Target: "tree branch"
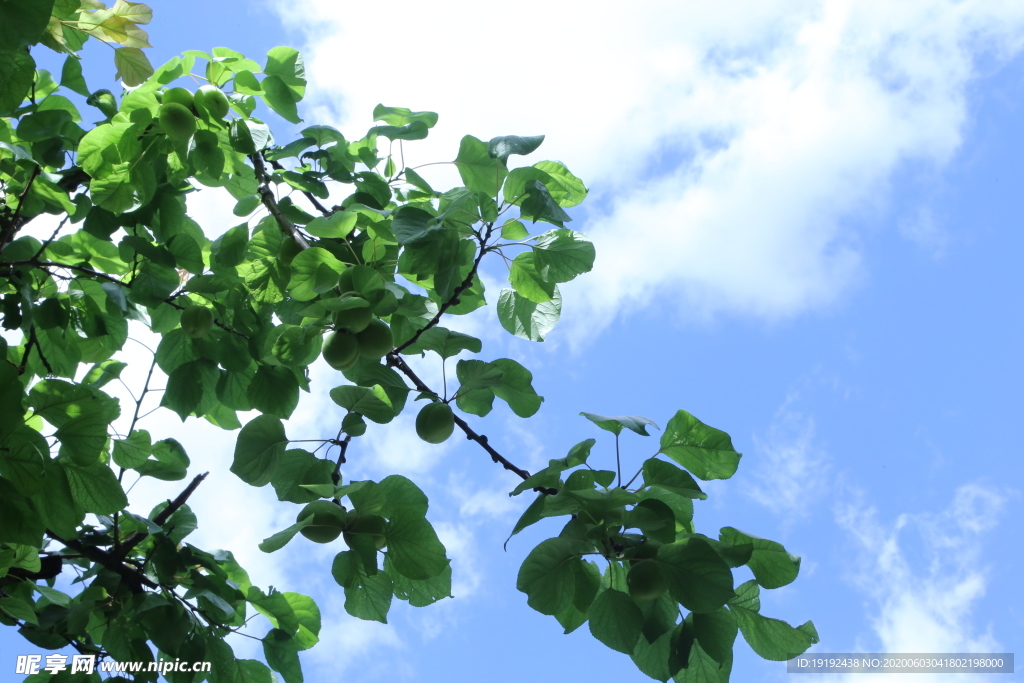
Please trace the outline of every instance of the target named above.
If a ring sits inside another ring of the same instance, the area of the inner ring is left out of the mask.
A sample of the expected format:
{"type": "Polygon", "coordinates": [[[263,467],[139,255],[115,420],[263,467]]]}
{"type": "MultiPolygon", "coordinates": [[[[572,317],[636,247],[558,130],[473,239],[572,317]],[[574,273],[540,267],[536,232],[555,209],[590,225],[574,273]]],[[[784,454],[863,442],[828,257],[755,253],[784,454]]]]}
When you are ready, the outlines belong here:
{"type": "MultiPolygon", "coordinates": [[[[154,518],[152,522],[158,526],[162,526],[172,514],[178,510],[188,499],[196,489],[208,475],[209,471],[196,476],[188,486],[172,501],[168,501],[168,505],[159,513],[154,518]]],[[[119,557],[123,558],[149,535],[147,532],[136,532],[126,540],[126,542],[122,545],[119,553],[119,557]]]]}
{"type": "Polygon", "coordinates": [[[454,290],[452,296],[443,304],[439,308],[438,312],[425,326],[416,331],[412,337],[395,349],[393,353],[397,354],[413,345],[425,331],[437,325],[441,317],[448,309],[457,304],[462,293],[471,287],[483,257],[488,251],[485,245],[493,229],[493,224],[487,226],[485,234],[479,238],[480,244],[480,250],[469,273],[462,283],[454,290]]]}
{"type": "MultiPolygon", "coordinates": [[[[325,216],[331,215],[333,212],[322,205],[312,193],[308,191],[302,190],[303,194],[312,205],[325,216]]],[[[285,170],[283,166],[276,160],[268,161],[275,170],[285,170]]]]}
{"type": "MultiPolygon", "coordinates": [[[[499,453],[490,445],[486,436],[477,433],[460,417],[456,415],[454,418],[455,422],[466,435],[467,439],[477,442],[491,457],[492,461],[500,464],[507,470],[513,472],[525,480],[531,476],[529,472],[516,466],[499,453]]],[[[387,362],[389,366],[395,367],[408,377],[419,391],[437,395],[434,391],[429,388],[415,373],[407,363],[396,352],[392,352],[387,355],[387,362]]]]}
{"type": "Polygon", "coordinates": [[[159,588],[158,584],[130,567],[125,566],[120,559],[96,546],[86,545],[74,539],[65,540],[50,530],[45,530],[48,536],[83,555],[88,559],[119,575],[126,583],[133,593],[142,593],[144,586],[155,590],[159,588]]]}
{"type": "Polygon", "coordinates": [[[269,186],[269,178],[261,153],[256,153],[248,156],[254,166],[258,183],[258,193],[264,205],[276,220],[283,231],[293,239],[303,249],[308,249],[310,245],[300,233],[295,226],[282,212],[269,186]]]}

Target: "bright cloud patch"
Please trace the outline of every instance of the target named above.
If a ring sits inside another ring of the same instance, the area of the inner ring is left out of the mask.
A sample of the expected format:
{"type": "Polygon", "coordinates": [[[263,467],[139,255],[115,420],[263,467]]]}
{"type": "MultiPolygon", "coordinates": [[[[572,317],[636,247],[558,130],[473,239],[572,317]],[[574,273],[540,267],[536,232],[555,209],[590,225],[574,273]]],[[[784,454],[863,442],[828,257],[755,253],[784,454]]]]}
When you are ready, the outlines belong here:
{"type": "Polygon", "coordinates": [[[857,563],[862,569],[851,579],[876,604],[870,621],[878,643],[861,643],[868,651],[897,653],[956,652],[1000,652],[1000,645],[991,634],[972,624],[972,612],[976,603],[985,593],[985,565],[979,562],[984,534],[995,527],[1005,504],[1004,498],[994,490],[977,484],[966,484],[958,489],[950,506],[940,513],[903,514],[891,525],[879,520],[877,510],[856,501],[840,508],[837,515],[838,523],[859,543],[866,561],[857,563]],[[911,552],[907,548],[917,540],[914,536],[920,536],[922,550],[911,552]]]}
{"type": "MultiPolygon", "coordinates": [[[[704,3],[653,2],[636,5],[595,1],[583,13],[574,5],[527,0],[514,6],[442,1],[429,9],[403,1],[390,4],[388,13],[408,20],[383,23],[378,6],[313,0],[296,16],[293,4],[279,4],[282,16],[310,37],[305,50],[312,86],[307,118],[332,120],[355,135],[370,125],[369,113],[378,102],[440,112],[441,120],[432,139],[405,147],[410,164],[453,158],[459,135],[548,134],[539,154],[564,161],[592,187],[591,217],[583,228],[598,244],[597,269],[584,286],[566,286],[566,322],[589,330],[646,301],[654,290],[671,295],[690,316],[727,311],[776,319],[833,302],[862,277],[864,255],[852,225],[857,212],[881,204],[892,172],[908,160],[942,164],[958,149],[966,120],[965,90],[981,57],[1007,58],[1018,50],[1024,37],[1024,5],[1010,2],[933,0],[847,2],[834,0],[704,3]],[[389,67],[367,68],[362,55],[381,55],[389,67]]],[[[446,173],[444,165],[422,171],[446,173]]]]}

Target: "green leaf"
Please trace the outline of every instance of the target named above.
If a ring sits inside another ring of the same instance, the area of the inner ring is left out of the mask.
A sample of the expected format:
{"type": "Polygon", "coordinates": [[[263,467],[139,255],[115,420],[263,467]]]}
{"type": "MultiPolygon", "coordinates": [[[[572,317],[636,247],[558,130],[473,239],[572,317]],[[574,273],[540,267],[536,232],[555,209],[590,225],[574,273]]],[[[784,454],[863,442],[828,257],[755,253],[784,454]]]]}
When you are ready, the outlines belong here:
{"type": "Polygon", "coordinates": [[[680,648],[689,646],[689,651],[686,667],[679,670],[673,678],[674,683],[729,683],[732,661],[731,657],[724,665],[717,662],[696,642],[687,641],[678,643],[680,648]]]}
{"type": "Polygon", "coordinates": [[[618,590],[608,589],[599,594],[590,607],[589,614],[590,631],[593,636],[611,649],[631,655],[640,637],[645,617],[630,596],[618,590]]]}
{"type": "Polygon", "coordinates": [[[39,624],[36,612],[30,604],[20,599],[13,597],[0,597],[0,612],[5,613],[8,617],[26,622],[36,626],[39,624]]]}
{"type": "Polygon", "coordinates": [[[544,399],[536,393],[532,385],[533,376],[531,372],[514,360],[502,358],[491,362],[490,366],[501,370],[501,382],[492,388],[493,393],[507,403],[512,411],[521,418],[527,418],[533,416],[539,409],[544,399]]]}
{"type": "MultiPolygon", "coordinates": [[[[46,463],[50,456],[50,450],[44,436],[28,425],[21,425],[0,442],[0,475],[8,479],[23,495],[30,496],[36,493],[45,486],[46,463]]],[[[23,410],[12,413],[18,415],[23,410]]]]}
{"type": "Polygon", "coordinates": [[[483,192],[492,197],[496,196],[508,172],[506,167],[502,160],[492,157],[489,153],[487,145],[475,137],[467,135],[461,140],[459,152],[454,162],[466,187],[471,190],[483,192]]]}
{"type": "Polygon", "coordinates": [[[263,90],[261,98],[272,110],[286,120],[292,123],[301,123],[302,119],[298,115],[296,104],[299,98],[282,77],[271,74],[266,76],[261,83],[263,90]]]}
{"type": "Polygon", "coordinates": [[[393,595],[392,580],[390,576],[384,572],[378,572],[371,576],[359,574],[354,585],[345,587],[345,609],[351,615],[361,619],[376,621],[387,624],[387,614],[390,608],[393,595]]]}
{"type": "Polygon", "coordinates": [[[544,614],[554,615],[571,604],[575,593],[576,570],[572,567],[579,562],[582,555],[593,551],[592,546],[573,539],[559,537],[548,539],[542,542],[531,551],[522,564],[517,577],[517,589],[528,595],[528,604],[534,609],[544,614]]]}
{"type": "Polygon", "coordinates": [[[107,425],[119,416],[120,411],[117,402],[102,392],[82,385],[76,385],[60,380],[49,379],[40,382],[33,386],[29,394],[29,405],[44,419],[57,428],[56,436],[67,451],[77,462],[84,464],[95,462],[107,441],[107,425]]]}
{"type": "Polygon", "coordinates": [[[389,107],[379,104],[373,109],[373,121],[383,121],[394,126],[404,126],[415,121],[421,122],[428,128],[432,128],[438,122],[438,115],[433,112],[424,111],[420,112],[413,112],[407,108],[399,107],[389,107]]]}
{"type": "Polygon", "coordinates": [[[442,599],[452,597],[451,592],[452,571],[450,566],[446,567],[440,574],[429,579],[419,580],[410,579],[395,570],[390,558],[385,557],[384,571],[391,579],[394,596],[402,600],[407,600],[413,607],[425,607],[442,599]]]}
{"type": "Polygon", "coordinates": [[[541,303],[532,302],[511,289],[501,289],[497,308],[499,321],[504,329],[514,335],[532,341],[544,341],[544,337],[554,328],[560,316],[561,306],[561,297],[557,287],[553,288],[552,301],[541,303]]]}
{"type": "Polygon", "coordinates": [[[147,56],[138,47],[122,47],[114,51],[114,63],[117,70],[115,78],[122,80],[127,87],[134,87],[140,85],[153,75],[154,70],[147,56]]]}
{"type": "Polygon", "coordinates": [[[705,500],[707,496],[689,473],[669,463],[666,463],[655,458],[650,458],[643,463],[644,486],[655,486],[687,498],[705,500]]]}
{"type": "Polygon", "coordinates": [[[91,93],[84,79],[80,59],[70,54],[65,60],[62,69],[60,83],[62,87],[65,87],[87,98],[91,93]]]}
{"type": "Polygon", "coordinates": [[[765,617],[756,612],[732,603],[729,608],[736,619],[740,631],[751,648],[764,659],[775,661],[786,661],[804,652],[812,645],[819,641],[818,634],[810,621],[796,628],[783,621],[765,617]]]}
{"type": "Polygon", "coordinates": [[[752,544],[753,550],[747,564],[752,571],[758,584],[764,588],[773,589],[787,585],[797,578],[802,559],[787,552],[782,544],[745,533],[731,527],[726,527],[720,530],[720,541],[735,545],[752,544]]]}
{"type": "Polygon", "coordinates": [[[330,291],[338,285],[340,275],[345,269],[345,265],[325,249],[318,247],[312,247],[297,254],[291,262],[291,278],[288,288],[293,298],[298,301],[308,301],[313,299],[319,294],[330,291]]]}
{"type": "Polygon", "coordinates": [[[424,350],[435,351],[443,360],[457,355],[464,350],[468,350],[478,354],[482,349],[482,343],[479,339],[462,333],[438,326],[434,326],[421,334],[416,344],[409,348],[405,353],[415,353],[424,350]]]}
{"type": "Polygon", "coordinates": [[[691,538],[661,546],[655,559],[668,582],[671,596],[692,612],[713,612],[733,598],[733,577],[730,569],[709,544],[698,538],[691,538]]]}
{"type": "Polygon", "coordinates": [[[750,580],[735,588],[736,596],[728,602],[729,605],[737,605],[756,612],[760,611],[760,589],[755,580],[750,580]]]}
{"type": "Polygon", "coordinates": [[[180,281],[180,276],[174,268],[158,264],[151,261],[143,261],[131,283],[131,298],[135,303],[147,306],[157,306],[165,300],[178,288],[180,281]]]}
{"type": "Polygon", "coordinates": [[[524,529],[539,521],[543,518],[542,514],[545,506],[545,501],[548,495],[543,493],[539,493],[534,500],[527,508],[516,523],[510,535],[506,540],[503,547],[507,550],[507,544],[512,537],[524,529]]]}
{"type": "Polygon", "coordinates": [[[253,408],[277,417],[285,419],[291,416],[298,403],[299,393],[299,386],[297,378],[291,369],[281,366],[273,366],[261,363],[252,379],[246,394],[253,408]]]}
{"type": "Polygon", "coordinates": [[[546,273],[542,273],[537,267],[535,255],[532,251],[519,253],[513,260],[509,275],[509,280],[516,293],[529,300],[538,304],[550,301],[553,297],[556,287],[555,281],[548,278],[546,273]]]}
{"type": "Polygon", "coordinates": [[[319,496],[309,490],[306,486],[327,486],[333,491],[333,482],[331,477],[333,470],[333,463],[319,458],[304,450],[291,448],[284,453],[274,470],[271,481],[279,500],[302,504],[316,500],[319,496]]]}
{"type": "Polygon", "coordinates": [[[390,398],[380,385],[375,385],[371,388],[352,386],[339,386],[330,391],[331,399],[340,406],[354,413],[358,413],[379,424],[389,423],[396,415],[390,398]]]}
{"type": "Polygon", "coordinates": [[[542,234],[532,239],[535,243],[533,252],[535,268],[545,279],[559,283],[567,282],[592,269],[595,258],[595,247],[580,233],[565,229],[557,229],[542,234]]]}
{"type": "Polygon", "coordinates": [[[313,516],[310,515],[283,530],[278,532],[263,540],[258,546],[260,550],[266,553],[270,553],[275,552],[288,544],[301,529],[308,525],[313,523],[313,516]]]}
{"type": "Polygon", "coordinates": [[[0,542],[15,543],[38,548],[42,546],[42,538],[44,530],[44,525],[39,514],[30,501],[19,493],[12,484],[0,476],[0,519],[4,519],[4,524],[0,525],[0,542]]]}
{"type": "Polygon", "coordinates": [[[306,226],[305,230],[315,236],[320,237],[341,239],[347,237],[356,226],[358,216],[357,212],[339,211],[326,216],[317,217],[306,226]]]}
{"type": "Polygon", "coordinates": [[[544,140],[545,136],[541,135],[524,137],[511,135],[492,138],[488,144],[488,152],[490,156],[500,159],[503,163],[507,162],[508,157],[512,154],[523,155],[528,155],[537,149],[544,140]]]}
{"type": "Polygon", "coordinates": [[[391,518],[400,510],[404,510],[414,516],[425,516],[428,509],[428,498],[419,487],[406,477],[399,475],[389,475],[376,484],[376,492],[385,498],[377,511],[381,515],[391,518]]]}
{"type": "Polygon", "coordinates": [[[54,4],[53,0],[40,0],[36,2],[22,3],[6,2],[0,5],[0,44],[9,49],[21,48],[36,43],[47,26],[54,4]]]}
{"type": "Polygon", "coordinates": [[[281,673],[285,683],[303,683],[303,676],[298,655],[300,648],[293,636],[280,629],[273,629],[262,639],[264,655],[268,664],[272,670],[281,673]]]}
{"type": "Polygon", "coordinates": [[[713,659],[723,665],[732,660],[733,645],[737,634],[737,626],[736,619],[731,611],[724,607],[713,612],[703,613],[694,613],[693,620],[695,638],[705,652],[713,659]]]}
{"type": "Polygon", "coordinates": [[[685,410],[679,410],[669,422],[660,442],[661,448],[659,452],[668,456],[687,469],[695,476],[703,480],[726,479],[732,476],[736,471],[741,455],[734,450],[730,437],[724,432],[706,425],[685,410]]]}
{"type": "Polygon", "coordinates": [[[620,434],[623,428],[627,428],[641,435],[646,436],[650,435],[646,430],[646,425],[651,425],[658,429],[658,425],[651,420],[647,418],[636,416],[616,416],[610,417],[587,412],[581,412],[580,415],[595,423],[599,428],[609,431],[616,435],[620,434]]]}
{"type": "Polygon", "coordinates": [[[393,511],[385,532],[388,549],[388,556],[397,572],[408,578],[416,580],[428,579],[440,575],[449,565],[449,560],[446,556],[444,547],[439,540],[432,526],[418,511],[403,506],[393,511]]]}
{"type": "Polygon", "coordinates": [[[104,515],[109,515],[126,507],[129,501],[116,477],[108,464],[96,463],[86,466],[79,465],[74,462],[68,461],[63,463],[72,495],[76,503],[87,512],[104,515]]]}
{"type": "Polygon", "coordinates": [[[526,181],[525,188],[528,196],[520,203],[520,214],[521,218],[530,220],[535,223],[539,220],[551,223],[561,228],[563,223],[571,221],[571,217],[555,202],[547,188],[541,181],[534,179],[526,181]]]}
{"type": "Polygon", "coordinates": [[[257,487],[263,486],[271,481],[274,469],[284,453],[288,442],[283,425],[279,419],[261,414],[242,427],[237,439],[233,463],[229,469],[245,482],[257,487]]]}
{"type": "Polygon", "coordinates": [[[548,174],[550,179],[545,179],[544,183],[553,199],[564,209],[578,205],[586,198],[588,191],[581,180],[575,176],[562,164],[556,161],[540,161],[532,167],[548,174]]]}

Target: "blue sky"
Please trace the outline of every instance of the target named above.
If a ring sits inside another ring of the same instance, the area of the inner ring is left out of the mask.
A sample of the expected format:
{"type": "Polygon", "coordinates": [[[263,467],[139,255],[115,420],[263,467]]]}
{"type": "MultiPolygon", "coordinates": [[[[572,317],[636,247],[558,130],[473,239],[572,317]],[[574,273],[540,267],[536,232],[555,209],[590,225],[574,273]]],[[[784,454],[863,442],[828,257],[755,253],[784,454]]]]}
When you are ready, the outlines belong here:
{"type": "MultiPolygon", "coordinates": [[[[387,12],[326,1],[242,5],[214,0],[157,7],[150,30],[155,64],[184,49],[228,46],[258,60],[274,44],[302,49],[311,83],[302,113],[307,123],[333,124],[354,138],[366,129],[375,103],[438,111],[442,119],[430,141],[406,149],[419,163],[453,158],[460,135],[548,134],[530,161],[558,158],[589,184],[592,197],[574,212],[572,227],[593,237],[599,251],[594,272],[563,287],[563,320],[543,345],[505,335],[488,309],[449,325],[484,339],[483,358],[514,357],[531,369],[545,402],[538,416],[524,422],[503,408],[475,423],[509,459],[533,471],[586,437],[602,437],[578,412],[643,415],[663,425],[678,408],[730,433],[744,457],[734,479],[709,484],[694,521],[709,536],[726,524],[782,542],[804,560],[800,578],[788,588],[763,592],[764,614],[797,623],[813,618],[822,639],[816,652],[1024,652],[1024,607],[1015,578],[1024,559],[1022,526],[1021,315],[1024,132],[1024,7],[1011,2],[781,0],[776,2],[648,3],[632,11],[598,1],[579,17],[566,7],[528,1],[509,7],[454,3],[391,3],[387,12]]],[[[194,543],[233,550],[258,584],[310,593],[325,613],[321,642],[304,660],[307,681],[575,680],[584,676],[644,681],[628,658],[599,645],[584,629],[566,637],[554,620],[532,611],[514,587],[518,566],[532,546],[561,527],[541,524],[500,547],[527,501],[505,496],[517,481],[461,439],[433,447],[416,440],[408,416],[371,430],[350,452],[347,479],[408,474],[431,496],[431,516],[453,558],[456,598],[421,610],[395,603],[387,626],[348,618],[328,567],[337,548],[294,544],[269,557],[254,548],[259,540],[287,524],[295,508],[227,473],[234,435],[170,415],[150,418],[149,430],[181,439],[198,471],[215,470],[192,499],[202,525],[194,543]]],[[[336,375],[322,366],[318,392],[304,399],[288,433],[315,435],[338,415],[326,394],[336,375]]],[[[191,205],[194,217],[216,234],[237,222],[224,198],[205,190],[191,205]]],[[[761,660],[738,640],[733,680],[782,680],[786,667],[761,660]]],[[[626,435],[623,450],[631,472],[657,448],[655,439],[626,435]]],[[[131,493],[142,511],[177,489],[143,481],[131,493]]],[[[0,636],[4,680],[24,646],[6,632],[0,636]]],[[[496,293],[504,274],[497,262],[484,270],[489,292],[496,293]]],[[[91,87],[115,87],[101,68],[89,80],[91,87]]],[[[425,361],[416,368],[433,381],[442,371],[425,361]]],[[[237,639],[236,652],[252,657],[251,641],[237,639]]],[[[594,457],[612,465],[611,441],[594,457]]]]}

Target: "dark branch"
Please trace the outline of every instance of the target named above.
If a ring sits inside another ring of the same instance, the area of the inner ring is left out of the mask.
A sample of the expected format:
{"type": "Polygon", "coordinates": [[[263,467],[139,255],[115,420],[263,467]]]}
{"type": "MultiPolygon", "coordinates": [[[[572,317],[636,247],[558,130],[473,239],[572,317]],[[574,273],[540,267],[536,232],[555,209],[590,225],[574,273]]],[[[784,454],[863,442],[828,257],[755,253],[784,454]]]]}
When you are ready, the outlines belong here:
{"type": "MultiPolygon", "coordinates": [[[[326,216],[331,215],[333,212],[322,205],[318,200],[311,192],[303,190],[302,193],[311,203],[316,209],[326,216]]],[[[268,161],[275,170],[285,170],[281,164],[275,160],[268,161]]]]}
{"type": "Polygon", "coordinates": [[[257,153],[248,156],[254,166],[258,183],[258,192],[264,205],[276,220],[283,231],[293,239],[303,249],[309,248],[309,244],[294,225],[282,212],[269,185],[270,180],[261,154],[257,153]]]}
{"type": "Polygon", "coordinates": [[[33,346],[35,347],[38,355],[48,374],[53,374],[53,370],[44,354],[39,344],[35,325],[31,324],[29,332],[29,337],[25,347],[20,368],[19,369],[19,374],[23,374],[27,367],[29,355],[33,346]]]}
{"type": "Polygon", "coordinates": [[[143,586],[153,589],[159,589],[158,585],[150,579],[137,571],[124,565],[122,561],[110,553],[96,546],[82,544],[76,539],[63,539],[48,529],[45,533],[50,537],[84,556],[88,559],[119,575],[126,583],[134,594],[143,592],[143,586]]]}
{"type": "MultiPolygon", "coordinates": [[[[490,445],[486,436],[476,433],[463,419],[456,415],[455,422],[466,435],[468,439],[477,442],[491,457],[492,461],[500,464],[507,470],[513,472],[525,480],[531,476],[529,472],[516,466],[500,454],[490,445]]],[[[436,395],[415,373],[407,363],[396,352],[390,352],[387,357],[388,365],[395,367],[408,377],[419,391],[436,395]]]]}
{"type": "Polygon", "coordinates": [[[439,307],[437,314],[423,327],[416,331],[412,337],[394,350],[393,353],[397,354],[413,345],[425,331],[437,325],[441,317],[448,309],[457,304],[462,293],[471,287],[483,257],[488,251],[485,245],[493,229],[493,225],[488,225],[485,233],[480,239],[480,249],[469,273],[462,283],[455,289],[451,297],[439,307]]]}
{"type": "Polygon", "coordinates": [[[340,450],[336,464],[332,474],[332,480],[335,485],[339,484],[341,467],[346,461],[346,455],[347,449],[352,437],[349,433],[345,439],[340,442],[339,446],[340,450]]]}
{"type": "MultiPolygon", "coordinates": [[[[178,510],[188,499],[209,473],[205,472],[196,476],[192,481],[173,501],[169,501],[167,506],[153,518],[152,522],[158,526],[162,526],[172,514],[178,510]]],[[[133,549],[146,538],[149,534],[144,532],[136,532],[126,540],[126,541],[121,547],[119,555],[122,559],[133,549]]]]}

